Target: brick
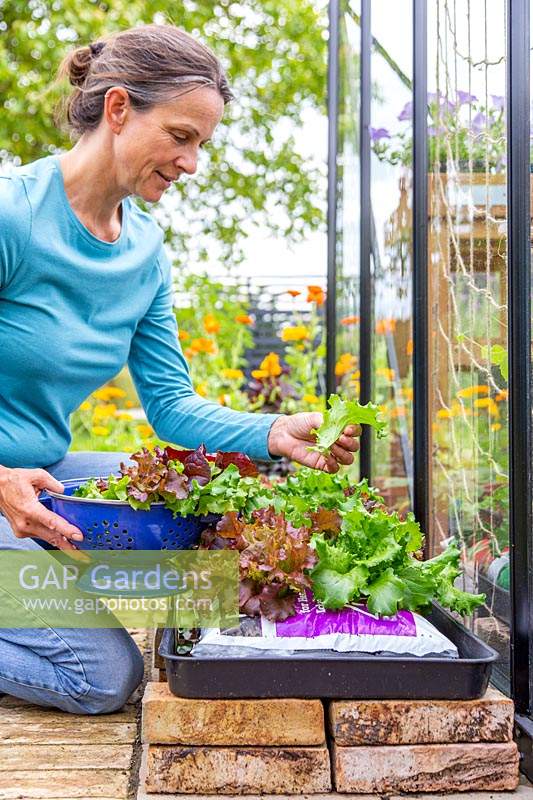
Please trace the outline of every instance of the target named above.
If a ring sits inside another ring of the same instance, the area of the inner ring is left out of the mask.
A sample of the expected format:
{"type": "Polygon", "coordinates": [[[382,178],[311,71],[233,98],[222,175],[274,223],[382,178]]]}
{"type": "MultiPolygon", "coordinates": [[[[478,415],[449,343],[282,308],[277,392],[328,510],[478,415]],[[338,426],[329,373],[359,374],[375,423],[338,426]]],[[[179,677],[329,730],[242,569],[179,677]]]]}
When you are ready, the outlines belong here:
{"type": "Polygon", "coordinates": [[[481,699],[469,701],[336,701],[329,704],[329,723],[331,734],[339,746],[417,744],[467,742],[504,742],[513,740],[513,702],[492,687],[481,699]]]}
{"type": "Polygon", "coordinates": [[[142,729],[142,741],[154,744],[227,745],[264,746],[320,745],[325,742],[324,710],[320,700],[290,699],[247,699],[237,700],[191,699],[177,697],[171,693],[167,683],[148,683],[143,700],[142,729]]]}
{"type": "Polygon", "coordinates": [[[331,788],[330,761],[327,747],[258,748],[184,747],[173,745],[150,745],[148,749],[145,788],[148,793],[167,793],[176,792],[201,795],[225,793],[229,795],[263,793],[286,794],[299,794],[328,792],[331,788]]]}
{"type": "Polygon", "coordinates": [[[470,744],[448,744],[341,747],[334,744],[332,753],[335,788],[340,792],[367,793],[416,792],[459,792],[513,790],[518,786],[518,752],[515,742],[502,743],[470,744]]]}

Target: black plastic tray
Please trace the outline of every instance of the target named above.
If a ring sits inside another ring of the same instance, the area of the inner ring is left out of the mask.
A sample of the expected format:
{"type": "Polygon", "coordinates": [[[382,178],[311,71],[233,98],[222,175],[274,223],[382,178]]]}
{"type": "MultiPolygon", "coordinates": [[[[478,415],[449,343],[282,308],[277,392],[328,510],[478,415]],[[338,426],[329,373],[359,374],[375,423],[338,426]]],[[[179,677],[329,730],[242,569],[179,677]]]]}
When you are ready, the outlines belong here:
{"type": "Polygon", "coordinates": [[[175,631],[170,628],[165,629],[158,652],[165,660],[170,691],[179,697],[217,699],[226,698],[276,698],[289,697],[339,699],[438,699],[466,700],[480,698],[486,691],[497,652],[453,619],[436,604],[426,618],[457,646],[459,659],[369,656],[339,654],[326,659],[304,654],[289,658],[213,659],[174,655],[175,631]]]}

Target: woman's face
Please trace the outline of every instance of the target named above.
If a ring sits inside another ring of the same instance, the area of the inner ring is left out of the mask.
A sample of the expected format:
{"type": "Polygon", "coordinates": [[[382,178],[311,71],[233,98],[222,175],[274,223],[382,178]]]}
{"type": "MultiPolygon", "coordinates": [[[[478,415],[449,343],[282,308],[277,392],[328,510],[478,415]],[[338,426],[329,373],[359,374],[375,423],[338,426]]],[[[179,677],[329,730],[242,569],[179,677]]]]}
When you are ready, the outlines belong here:
{"type": "MultiPolygon", "coordinates": [[[[125,106],[123,120],[115,130],[120,132],[114,139],[117,173],[116,177],[121,189],[151,202],[158,201],[165,190],[184,173],[192,174],[196,171],[199,148],[211,139],[214,130],[221,119],[224,107],[224,102],[218,91],[210,87],[200,87],[167,102],[158,104],[147,112],[138,112],[131,106],[127,92],[123,99],[125,106]]],[[[109,112],[113,110],[115,101],[111,100],[109,112]]],[[[115,100],[120,106],[120,97],[115,100]]]]}

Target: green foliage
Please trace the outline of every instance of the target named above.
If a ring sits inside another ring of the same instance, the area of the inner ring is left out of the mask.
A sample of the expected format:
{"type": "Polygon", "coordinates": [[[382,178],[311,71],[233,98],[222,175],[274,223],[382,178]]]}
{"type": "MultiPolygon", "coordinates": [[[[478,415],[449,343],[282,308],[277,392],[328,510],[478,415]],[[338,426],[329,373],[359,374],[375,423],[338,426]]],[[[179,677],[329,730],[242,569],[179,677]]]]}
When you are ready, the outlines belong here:
{"type": "Polygon", "coordinates": [[[91,42],[106,34],[143,23],[172,22],[205,41],[222,60],[237,100],[228,107],[208,157],[209,163],[201,162],[197,176],[173,186],[174,201],[156,211],[181,265],[208,258],[208,247],[217,242],[220,256],[228,266],[241,258],[240,245],[251,222],[295,242],[323,224],[324,209],[317,199],[324,171],[310,165],[295,149],[295,141],[303,132],[305,109],[325,110],[327,15],[310,0],[248,0],[244,5],[225,0],[214,2],[206,0],[84,0],[5,0],[0,6],[0,94],[5,98],[0,143],[0,157],[25,163],[70,146],[68,135],[53,119],[54,108],[64,88],[50,85],[61,59],[71,47],[91,42]]]}

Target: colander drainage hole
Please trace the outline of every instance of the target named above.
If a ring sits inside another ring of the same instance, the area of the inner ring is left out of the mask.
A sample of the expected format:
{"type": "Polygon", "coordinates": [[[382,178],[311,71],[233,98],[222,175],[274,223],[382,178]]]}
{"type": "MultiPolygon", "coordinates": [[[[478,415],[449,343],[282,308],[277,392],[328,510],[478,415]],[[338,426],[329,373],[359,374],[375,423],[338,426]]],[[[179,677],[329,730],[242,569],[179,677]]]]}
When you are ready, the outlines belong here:
{"type": "Polygon", "coordinates": [[[105,520],[102,521],[103,526],[107,526],[106,527],[109,525],[109,521],[105,520]]]}
{"type": "Polygon", "coordinates": [[[118,523],[114,522],[116,523],[113,523],[113,527],[116,528],[117,528],[119,527],[118,523]]]}
{"type": "Polygon", "coordinates": [[[113,538],[116,540],[120,540],[120,534],[113,534],[113,538]]]}
{"type": "Polygon", "coordinates": [[[133,537],[128,537],[127,540],[127,542],[132,543],[134,541],[133,537]]]}
{"type": "Polygon", "coordinates": [[[166,543],[167,541],[168,543],[168,537],[162,537],[162,542],[166,543]]]}
{"type": "Polygon", "coordinates": [[[128,533],[127,529],[122,529],[122,533],[125,534],[127,534],[128,533]]]}

